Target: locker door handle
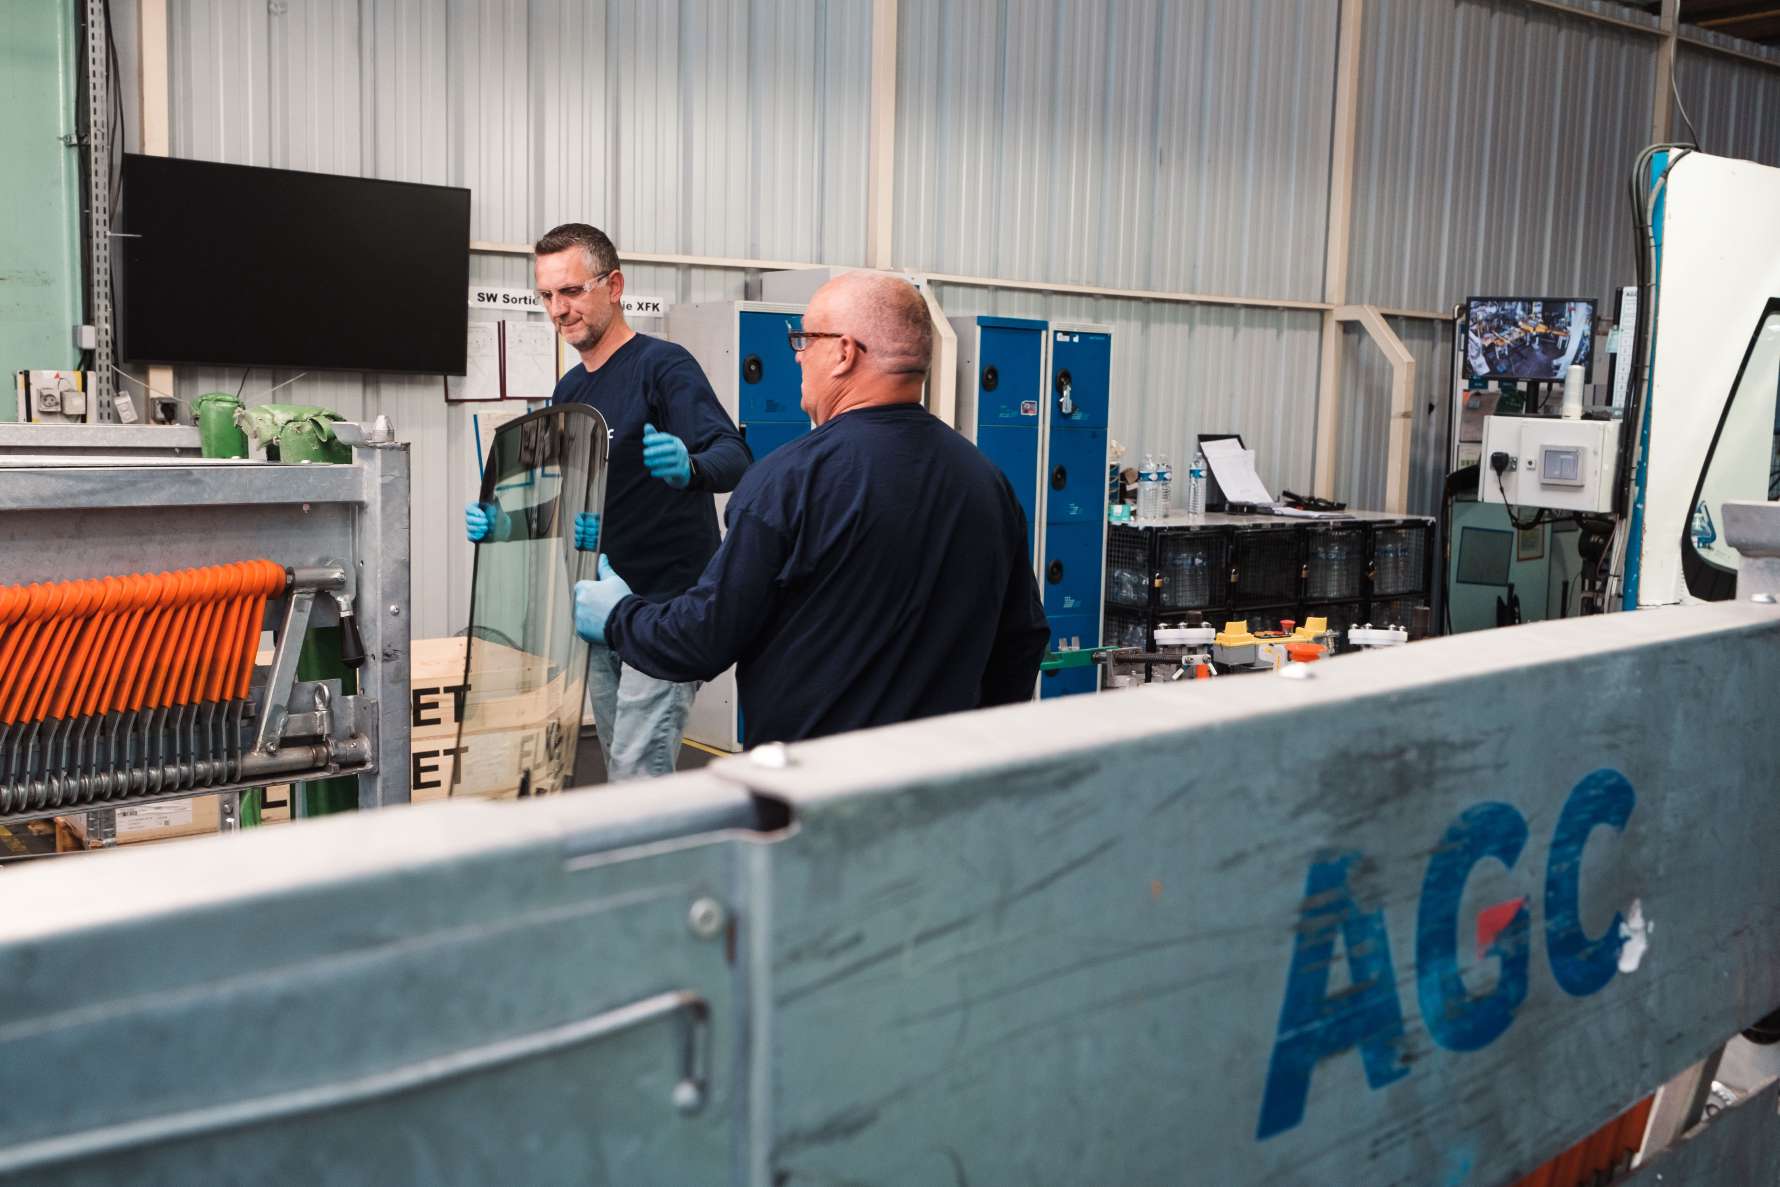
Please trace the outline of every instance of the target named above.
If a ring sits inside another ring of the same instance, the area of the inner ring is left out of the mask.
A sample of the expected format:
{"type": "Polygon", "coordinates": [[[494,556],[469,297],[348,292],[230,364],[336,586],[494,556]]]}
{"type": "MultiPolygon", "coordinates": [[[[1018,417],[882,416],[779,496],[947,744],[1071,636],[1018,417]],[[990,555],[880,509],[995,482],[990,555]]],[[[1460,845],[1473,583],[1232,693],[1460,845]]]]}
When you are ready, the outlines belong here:
{"type": "Polygon", "coordinates": [[[764,363],[758,355],[750,354],[743,360],[742,371],[743,378],[746,383],[755,384],[760,382],[764,373],[764,363]]]}
{"type": "Polygon", "coordinates": [[[1065,466],[1057,465],[1053,470],[1051,477],[1051,486],[1053,490],[1063,491],[1067,484],[1067,471],[1065,466]]]}
{"type": "Polygon", "coordinates": [[[999,378],[996,366],[990,365],[984,368],[981,375],[981,386],[984,391],[994,391],[998,386],[999,378]]]}
{"type": "Polygon", "coordinates": [[[1063,578],[1064,570],[1063,563],[1059,560],[1053,560],[1047,567],[1046,573],[1047,581],[1051,584],[1059,584],[1063,578]]]}
{"type": "Polygon", "coordinates": [[[1058,412],[1065,417],[1069,417],[1073,415],[1076,409],[1072,393],[1072,378],[1070,372],[1066,369],[1062,369],[1055,378],[1055,386],[1059,396],[1058,405],[1058,412]]]}

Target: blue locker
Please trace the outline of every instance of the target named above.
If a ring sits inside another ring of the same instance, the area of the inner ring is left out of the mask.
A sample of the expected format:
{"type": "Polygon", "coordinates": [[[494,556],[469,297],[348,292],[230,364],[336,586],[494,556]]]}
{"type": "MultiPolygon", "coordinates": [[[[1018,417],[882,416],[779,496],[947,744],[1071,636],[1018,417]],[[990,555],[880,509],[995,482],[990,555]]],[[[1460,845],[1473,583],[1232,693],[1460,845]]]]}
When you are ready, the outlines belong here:
{"type": "MultiPolygon", "coordinates": [[[[1089,327],[1052,326],[1046,397],[1048,407],[1044,461],[1045,529],[1040,580],[1046,612],[1056,636],[1085,647],[1100,645],[1104,582],[1104,541],[1107,492],[1106,461],[1110,400],[1110,332],[1089,327]]],[[[1095,670],[1079,670],[1041,679],[1041,696],[1049,697],[1096,691],[1098,683],[1095,670]]]]}
{"type": "MultiPolygon", "coordinates": [[[[974,317],[953,319],[959,342],[958,426],[1008,476],[1028,520],[1044,606],[1054,633],[1085,648],[1099,646],[1101,635],[1110,369],[1110,333],[1099,327],[1056,326],[1030,319],[974,317]]],[[[1047,697],[1096,691],[1099,671],[1090,668],[1044,674],[1039,695],[1047,697]]]]}
{"type": "Polygon", "coordinates": [[[1050,386],[1051,422],[1053,427],[1106,428],[1109,423],[1110,379],[1110,334],[1102,331],[1059,329],[1053,332],[1050,386]]]}
{"type": "Polygon", "coordinates": [[[981,353],[977,378],[978,394],[977,424],[979,428],[994,426],[1020,427],[1037,433],[1039,424],[1044,322],[1015,319],[979,318],[981,353]]]}
{"type": "Polygon", "coordinates": [[[1046,518],[1049,523],[1099,523],[1104,520],[1107,495],[1107,431],[1103,428],[1090,429],[1064,428],[1052,426],[1045,472],[1048,488],[1046,492],[1047,509],[1046,518]]]}
{"type": "Polygon", "coordinates": [[[1039,466],[1042,437],[1043,376],[1047,325],[1040,320],[987,317],[953,319],[960,341],[959,427],[1007,476],[1028,522],[1028,554],[1037,559],[1042,513],[1039,466]]]}
{"type": "Polygon", "coordinates": [[[801,328],[801,314],[742,311],[737,314],[739,386],[737,416],[738,424],[765,421],[798,422],[807,426],[807,416],[801,408],[801,372],[787,340],[787,330],[801,328]]]}
{"type": "MultiPolygon", "coordinates": [[[[1098,623],[1103,595],[1102,546],[1103,527],[1095,523],[1052,524],[1046,527],[1041,586],[1047,616],[1086,614],[1098,623]]],[[[1094,642],[1098,642],[1098,627],[1093,630],[1094,642]]]]}
{"type": "Polygon", "coordinates": [[[1037,502],[1036,483],[1029,477],[1037,473],[1039,438],[1037,431],[1011,427],[989,427],[978,431],[977,446],[1009,478],[1026,519],[1028,558],[1036,556],[1037,502]],[[1025,482],[1018,479],[1019,474],[1027,476],[1025,482]]]}

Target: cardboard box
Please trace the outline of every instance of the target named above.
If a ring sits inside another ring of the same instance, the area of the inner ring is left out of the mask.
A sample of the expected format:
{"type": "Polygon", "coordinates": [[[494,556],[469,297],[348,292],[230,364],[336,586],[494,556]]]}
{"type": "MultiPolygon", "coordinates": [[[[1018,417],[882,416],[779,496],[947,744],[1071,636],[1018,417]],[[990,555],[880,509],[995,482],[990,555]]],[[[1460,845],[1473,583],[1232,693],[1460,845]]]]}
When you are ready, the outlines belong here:
{"type": "MultiPolygon", "coordinates": [[[[487,641],[478,647],[477,697],[483,698],[476,737],[459,738],[459,716],[464,707],[467,637],[415,640],[411,646],[411,796],[417,803],[449,794],[457,761],[465,763],[461,792],[502,799],[518,795],[517,774],[526,767],[538,768],[537,757],[581,722],[581,704],[566,705],[569,683],[560,673],[553,679],[540,658],[487,641]]],[[[555,786],[530,787],[530,794],[546,794],[563,789],[555,786]]]]}
{"type": "MultiPolygon", "coordinates": [[[[216,795],[204,795],[116,809],[116,841],[120,845],[216,833],[220,824],[220,810],[216,795]]],[[[56,818],[80,845],[89,847],[93,844],[87,834],[87,817],[84,812],[56,818]]]]}

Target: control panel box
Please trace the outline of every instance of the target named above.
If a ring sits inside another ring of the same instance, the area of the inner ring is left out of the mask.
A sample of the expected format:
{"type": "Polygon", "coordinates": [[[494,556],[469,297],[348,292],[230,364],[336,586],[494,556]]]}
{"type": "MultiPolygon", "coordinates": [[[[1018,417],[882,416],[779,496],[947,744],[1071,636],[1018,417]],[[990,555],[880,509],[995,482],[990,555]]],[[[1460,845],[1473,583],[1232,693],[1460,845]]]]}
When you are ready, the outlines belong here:
{"type": "Polygon", "coordinates": [[[1612,509],[1621,422],[1606,420],[1566,420],[1549,418],[1491,416],[1486,418],[1479,470],[1479,500],[1518,507],[1604,514],[1612,509]]]}

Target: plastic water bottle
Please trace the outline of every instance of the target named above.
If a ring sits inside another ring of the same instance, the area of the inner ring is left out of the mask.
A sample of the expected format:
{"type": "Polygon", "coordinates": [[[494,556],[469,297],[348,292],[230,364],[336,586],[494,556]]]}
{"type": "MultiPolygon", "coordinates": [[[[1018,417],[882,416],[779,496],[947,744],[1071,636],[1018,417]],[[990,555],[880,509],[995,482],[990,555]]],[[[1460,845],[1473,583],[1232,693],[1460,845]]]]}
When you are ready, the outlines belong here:
{"type": "Polygon", "coordinates": [[[1158,518],[1165,518],[1170,514],[1171,504],[1172,466],[1166,454],[1158,456],[1157,466],[1158,474],[1158,518]]]}
{"type": "Polygon", "coordinates": [[[1189,472],[1187,492],[1187,504],[1185,510],[1191,515],[1201,515],[1205,514],[1206,494],[1206,460],[1202,452],[1197,450],[1189,472]]]}
{"type": "Polygon", "coordinates": [[[1157,514],[1158,476],[1156,462],[1153,455],[1145,453],[1139,471],[1138,498],[1138,517],[1144,519],[1155,519],[1157,514]]]}

